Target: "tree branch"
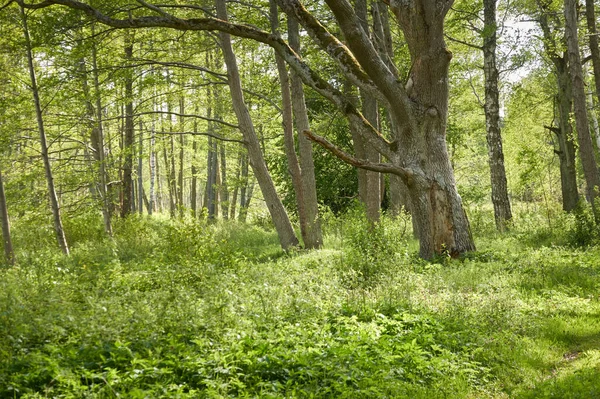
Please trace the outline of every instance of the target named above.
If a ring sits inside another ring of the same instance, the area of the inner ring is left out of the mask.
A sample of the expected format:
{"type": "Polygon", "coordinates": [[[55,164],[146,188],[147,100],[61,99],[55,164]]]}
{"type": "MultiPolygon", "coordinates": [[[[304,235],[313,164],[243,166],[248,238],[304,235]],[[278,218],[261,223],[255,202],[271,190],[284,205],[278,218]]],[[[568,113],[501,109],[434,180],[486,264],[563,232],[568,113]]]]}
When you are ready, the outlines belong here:
{"type": "Polygon", "coordinates": [[[302,133],[309,139],[327,150],[341,160],[355,167],[376,172],[393,174],[402,178],[405,182],[413,179],[414,173],[411,169],[399,167],[386,163],[374,163],[361,159],[357,159],[323,137],[315,134],[308,130],[306,130],[302,133]]]}

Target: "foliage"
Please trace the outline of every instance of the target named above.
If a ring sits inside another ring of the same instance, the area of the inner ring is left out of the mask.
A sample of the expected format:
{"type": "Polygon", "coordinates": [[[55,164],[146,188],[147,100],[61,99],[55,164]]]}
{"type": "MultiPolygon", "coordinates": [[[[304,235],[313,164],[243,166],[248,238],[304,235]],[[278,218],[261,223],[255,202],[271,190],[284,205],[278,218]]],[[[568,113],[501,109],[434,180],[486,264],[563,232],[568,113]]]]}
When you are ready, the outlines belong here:
{"type": "MultiPolygon", "coordinates": [[[[115,225],[115,240],[99,239],[96,231],[85,226],[100,226],[100,221],[87,216],[69,223],[69,234],[75,238],[72,256],[67,258],[55,251],[51,240],[17,254],[20,265],[0,272],[0,397],[350,397],[354,398],[411,397],[578,397],[596,394],[600,363],[597,349],[600,327],[594,317],[600,309],[596,295],[600,286],[597,248],[546,247],[523,238],[549,229],[540,222],[545,216],[518,210],[513,232],[500,238],[491,232],[477,244],[481,250],[460,261],[443,258],[432,264],[416,259],[408,221],[383,217],[380,225],[368,226],[359,207],[343,218],[330,216],[326,226],[327,240],[340,248],[282,254],[275,233],[231,222],[214,224],[133,217],[115,225]]],[[[557,244],[577,222],[571,216],[547,238],[557,244]]],[[[32,227],[19,224],[14,232],[18,238],[32,227]]]]}

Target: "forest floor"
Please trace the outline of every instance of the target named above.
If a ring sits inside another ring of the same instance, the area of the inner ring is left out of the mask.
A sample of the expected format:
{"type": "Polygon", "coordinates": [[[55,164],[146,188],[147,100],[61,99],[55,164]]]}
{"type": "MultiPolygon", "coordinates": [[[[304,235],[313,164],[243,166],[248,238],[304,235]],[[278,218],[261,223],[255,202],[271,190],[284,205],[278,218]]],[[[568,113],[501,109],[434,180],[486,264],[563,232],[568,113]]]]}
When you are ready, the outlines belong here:
{"type": "Polygon", "coordinates": [[[103,238],[100,218],[74,219],[66,226],[73,249],[71,257],[65,258],[54,249],[51,231],[15,222],[14,244],[19,249],[17,267],[0,269],[0,398],[111,398],[211,398],[230,397],[295,398],[600,398],[600,247],[579,245],[591,237],[586,218],[562,217],[545,225],[543,216],[521,213],[512,231],[500,237],[483,217],[471,215],[479,251],[458,260],[443,257],[430,263],[416,258],[416,244],[409,236],[409,221],[384,219],[372,232],[357,214],[325,220],[326,241],[324,250],[282,253],[272,230],[229,222],[211,226],[198,222],[140,218],[117,222],[114,241],[103,238]]]}

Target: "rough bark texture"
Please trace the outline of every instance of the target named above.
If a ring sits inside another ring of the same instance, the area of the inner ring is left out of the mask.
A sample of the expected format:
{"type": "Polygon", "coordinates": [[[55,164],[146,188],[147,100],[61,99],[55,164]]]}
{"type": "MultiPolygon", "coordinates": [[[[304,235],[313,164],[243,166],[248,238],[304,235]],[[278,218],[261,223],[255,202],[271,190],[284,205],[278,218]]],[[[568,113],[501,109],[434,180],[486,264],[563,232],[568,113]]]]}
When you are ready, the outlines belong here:
{"type": "Polygon", "coordinates": [[[2,229],[2,238],[5,257],[6,260],[9,265],[13,265],[15,261],[15,257],[11,238],[10,225],[5,193],[2,172],[0,169],[0,222],[2,229]]]}
{"type": "MultiPolygon", "coordinates": [[[[134,202],[133,189],[134,191],[133,180],[133,162],[134,144],[133,89],[133,75],[132,71],[128,69],[125,76],[125,122],[123,146],[124,157],[122,185],[123,197],[121,211],[121,217],[124,218],[131,214],[134,202]]],[[[131,35],[127,33],[125,41],[125,61],[130,62],[133,57],[133,45],[131,35]]]]}
{"type": "MultiPolygon", "coordinates": [[[[306,104],[302,79],[293,69],[290,74],[291,91],[293,112],[296,124],[299,152],[299,159],[302,179],[304,199],[304,209],[306,217],[306,234],[303,235],[304,244],[306,249],[316,249],[322,247],[323,241],[321,223],[319,213],[312,143],[302,132],[310,130],[310,124],[306,104]]],[[[298,23],[294,19],[288,18],[288,39],[291,47],[297,54],[301,54],[300,40],[298,23]]]]}
{"type": "Polygon", "coordinates": [[[497,33],[496,10],[497,0],[484,0],[484,38],[483,42],[485,89],[485,109],[488,152],[488,159],[490,171],[492,197],[496,226],[501,233],[508,229],[508,223],[512,218],[511,207],[508,192],[500,124],[499,79],[499,73],[496,62],[497,33]]]}
{"type": "Polygon", "coordinates": [[[63,253],[69,256],[69,247],[65,235],[61,215],[61,209],[55,187],[51,165],[48,152],[48,147],[39,92],[36,77],[31,41],[28,28],[25,11],[21,6],[21,15],[26,46],[28,65],[32,92],[33,96],[40,139],[41,153],[45,171],[45,175],[48,187],[50,204],[52,210],[54,227],[58,243],[63,253]]]}
{"type": "Polygon", "coordinates": [[[566,25],[565,26],[565,33],[566,37],[570,72],[572,84],[573,98],[573,103],[579,148],[579,152],[586,182],[586,198],[592,205],[597,223],[598,221],[598,214],[595,208],[594,201],[598,194],[598,190],[600,187],[600,178],[594,156],[587,114],[586,100],[584,82],[578,39],[577,16],[577,0],[564,0],[565,7],[564,12],[566,25]]]}
{"type": "MultiPolygon", "coordinates": [[[[229,34],[221,32],[220,36],[222,49],[227,67],[228,78],[234,110],[236,114],[240,128],[245,139],[252,168],[259,185],[277,231],[282,248],[289,249],[299,244],[286,211],[278,196],[264,159],[249,112],[245,104],[242,90],[240,77],[235,56],[233,51],[229,34]]],[[[217,16],[221,19],[227,21],[226,5],[224,0],[216,0],[217,16]]]]}
{"type": "Polygon", "coordinates": [[[554,73],[557,81],[556,112],[557,119],[554,123],[556,128],[551,129],[556,136],[559,148],[555,151],[559,157],[561,181],[562,202],[563,210],[569,212],[577,207],[579,200],[579,196],[577,184],[576,156],[574,140],[570,117],[572,106],[572,100],[571,79],[569,74],[567,52],[559,53],[558,49],[562,47],[556,40],[550,25],[549,11],[540,6],[540,13],[538,21],[544,35],[544,46],[546,53],[554,65],[554,73]]]}

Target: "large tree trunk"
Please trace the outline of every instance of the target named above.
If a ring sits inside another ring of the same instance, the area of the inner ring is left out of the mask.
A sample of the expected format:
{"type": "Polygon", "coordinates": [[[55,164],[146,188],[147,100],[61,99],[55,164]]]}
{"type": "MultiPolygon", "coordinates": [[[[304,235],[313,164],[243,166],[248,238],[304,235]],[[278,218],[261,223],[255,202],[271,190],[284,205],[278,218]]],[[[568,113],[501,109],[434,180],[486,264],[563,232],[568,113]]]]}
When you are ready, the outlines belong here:
{"type": "Polygon", "coordinates": [[[0,171],[0,221],[2,229],[2,238],[5,257],[6,260],[9,265],[13,265],[15,261],[15,257],[11,237],[10,224],[7,205],[5,193],[4,186],[3,178],[1,168],[0,171]]]}
{"type": "MultiPolygon", "coordinates": [[[[299,244],[288,216],[278,195],[266,165],[252,121],[244,100],[239,73],[229,34],[222,32],[220,34],[221,44],[227,69],[229,83],[233,105],[241,130],[247,145],[250,162],[277,231],[280,243],[283,249],[289,249],[299,244]]],[[[222,20],[227,20],[226,4],[224,0],[216,0],[217,16],[222,20]]]]}
{"type": "MultiPolygon", "coordinates": [[[[124,218],[131,214],[134,205],[133,166],[134,141],[133,92],[133,71],[128,68],[125,75],[125,125],[123,145],[124,158],[123,169],[123,179],[122,183],[123,197],[121,212],[121,217],[124,218]]],[[[133,39],[130,32],[126,32],[125,43],[125,59],[127,63],[130,63],[133,57],[133,39]]]]}
{"type": "Polygon", "coordinates": [[[507,230],[507,223],[512,219],[512,215],[508,192],[500,125],[499,80],[499,74],[496,62],[497,28],[496,15],[496,0],[484,0],[484,38],[483,43],[485,86],[485,109],[488,151],[488,158],[490,170],[492,199],[497,230],[503,232],[507,230]]]}
{"type": "Polygon", "coordinates": [[[26,47],[31,86],[40,138],[41,152],[49,194],[50,203],[53,215],[54,228],[59,246],[64,254],[69,255],[69,248],[66,239],[62,222],[60,206],[54,183],[54,179],[48,152],[48,147],[43,117],[41,104],[34,65],[32,48],[25,11],[23,7],[20,8],[26,47]]]}
{"type": "Polygon", "coordinates": [[[586,181],[586,198],[591,203],[597,223],[599,221],[599,216],[594,203],[595,198],[599,195],[598,191],[600,187],[600,178],[594,156],[587,114],[586,100],[584,82],[578,39],[577,16],[577,0],[564,0],[565,7],[564,12],[566,24],[565,27],[565,32],[567,43],[569,67],[572,83],[574,112],[576,125],[580,156],[586,181]]]}
{"type": "Polygon", "coordinates": [[[411,200],[414,221],[417,225],[420,243],[420,255],[425,258],[431,258],[436,254],[446,253],[455,256],[475,249],[468,220],[457,191],[446,143],[446,132],[448,109],[448,69],[452,55],[447,49],[444,41],[443,28],[445,15],[444,8],[440,2],[421,2],[421,6],[409,10],[403,5],[393,10],[406,37],[413,65],[407,93],[417,106],[413,114],[416,120],[417,129],[404,121],[402,115],[403,110],[397,108],[393,102],[390,109],[396,125],[406,132],[401,137],[398,149],[407,148],[407,152],[392,163],[408,163],[416,173],[411,177],[405,178],[411,200]]]}

